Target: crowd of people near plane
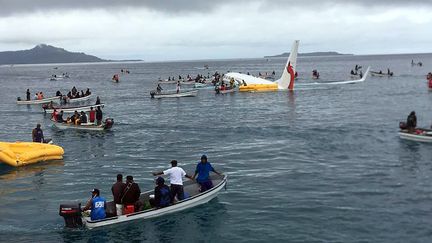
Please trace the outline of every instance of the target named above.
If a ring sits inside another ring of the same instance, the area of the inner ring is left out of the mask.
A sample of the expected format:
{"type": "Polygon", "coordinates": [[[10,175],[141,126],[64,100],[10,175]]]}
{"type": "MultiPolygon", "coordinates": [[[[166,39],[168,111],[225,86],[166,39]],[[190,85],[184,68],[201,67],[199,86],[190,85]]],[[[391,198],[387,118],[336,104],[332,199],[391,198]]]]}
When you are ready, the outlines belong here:
{"type": "Polygon", "coordinates": [[[134,180],[133,176],[129,175],[126,178],[126,182],[124,183],[122,174],[117,174],[117,181],[112,185],[111,190],[113,197],[113,201],[115,205],[115,215],[107,215],[107,206],[106,199],[101,196],[100,190],[96,188],[91,191],[91,197],[82,211],[90,210],[90,216],[91,220],[99,220],[107,217],[124,215],[152,208],[157,209],[167,207],[190,197],[183,187],[184,177],[197,182],[200,188],[199,191],[202,193],[212,188],[213,184],[210,178],[210,171],[222,176],[222,174],[216,171],[207,159],[207,155],[203,155],[197,164],[195,170],[194,175],[189,175],[179,166],[176,160],[171,160],[171,168],[157,172],[152,172],[153,176],[158,176],[155,180],[154,194],[150,195],[148,201],[140,200],[141,190],[139,186],[134,180]],[[165,185],[165,180],[162,175],[168,176],[170,182],[170,186],[165,185]]]}

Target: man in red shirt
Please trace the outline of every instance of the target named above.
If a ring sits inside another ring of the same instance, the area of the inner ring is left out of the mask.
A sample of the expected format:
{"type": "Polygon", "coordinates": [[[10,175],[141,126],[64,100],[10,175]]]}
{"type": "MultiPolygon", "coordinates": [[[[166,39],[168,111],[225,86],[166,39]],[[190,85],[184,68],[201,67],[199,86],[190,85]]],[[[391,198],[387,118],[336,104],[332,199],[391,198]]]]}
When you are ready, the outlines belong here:
{"type": "Polygon", "coordinates": [[[94,123],[95,121],[95,111],[92,106],[91,109],[89,113],[89,119],[90,123],[94,123]]]}

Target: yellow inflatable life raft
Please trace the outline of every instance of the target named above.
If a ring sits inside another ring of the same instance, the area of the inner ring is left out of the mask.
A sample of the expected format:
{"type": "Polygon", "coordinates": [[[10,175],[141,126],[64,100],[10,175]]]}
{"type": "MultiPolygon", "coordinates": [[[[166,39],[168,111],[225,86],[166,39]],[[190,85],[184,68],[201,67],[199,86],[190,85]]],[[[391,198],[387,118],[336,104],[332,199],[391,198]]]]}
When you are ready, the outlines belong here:
{"type": "Polygon", "coordinates": [[[263,91],[276,91],[278,90],[278,86],[275,82],[275,84],[249,84],[245,86],[241,86],[239,87],[239,91],[244,92],[263,91]]]}
{"type": "Polygon", "coordinates": [[[5,142],[0,142],[0,161],[7,164],[11,166],[17,167],[35,163],[43,161],[54,160],[58,160],[63,158],[64,151],[62,147],[55,145],[39,143],[29,142],[17,142],[13,143],[5,142]]]}

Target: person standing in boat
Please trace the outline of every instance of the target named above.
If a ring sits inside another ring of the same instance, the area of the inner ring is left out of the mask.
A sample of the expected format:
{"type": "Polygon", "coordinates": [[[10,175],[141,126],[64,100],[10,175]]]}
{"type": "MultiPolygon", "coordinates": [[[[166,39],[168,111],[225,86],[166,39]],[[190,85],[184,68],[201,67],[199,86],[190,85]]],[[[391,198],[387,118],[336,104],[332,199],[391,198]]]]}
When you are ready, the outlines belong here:
{"type": "Polygon", "coordinates": [[[160,84],[158,84],[156,90],[159,95],[163,89],[162,88],[160,84]]]}
{"type": "Polygon", "coordinates": [[[116,205],[116,210],[117,216],[119,216],[123,214],[123,205],[121,201],[122,195],[123,197],[123,192],[125,191],[126,185],[127,184],[123,183],[123,178],[122,174],[117,174],[117,182],[113,184],[112,188],[111,189],[113,195],[114,201],[114,202],[116,205]]]}
{"type": "Polygon", "coordinates": [[[90,107],[89,115],[89,119],[90,123],[94,123],[95,122],[95,118],[96,112],[93,108],[94,107],[90,107]]]}
{"type": "Polygon", "coordinates": [[[44,137],[43,132],[41,128],[41,125],[39,124],[37,124],[36,128],[33,129],[32,134],[32,140],[33,142],[42,143],[44,142],[44,137]]]}
{"type": "Polygon", "coordinates": [[[91,95],[91,93],[88,87],[85,94],[85,96],[87,96],[91,95]]]}
{"type": "Polygon", "coordinates": [[[97,220],[104,219],[106,216],[106,199],[100,196],[100,191],[96,188],[91,191],[92,195],[92,196],[89,200],[86,205],[82,210],[83,212],[87,210],[91,210],[90,216],[91,220],[97,220]]]}
{"type": "Polygon", "coordinates": [[[98,95],[96,101],[95,105],[100,105],[101,103],[100,98],[98,95]]]}
{"type": "Polygon", "coordinates": [[[97,125],[101,125],[102,124],[103,114],[100,106],[98,106],[96,112],[96,121],[97,125]]]}
{"type": "Polygon", "coordinates": [[[186,178],[192,179],[192,177],[186,174],[186,173],[182,168],[177,166],[177,161],[172,159],[171,164],[171,168],[160,172],[154,172],[152,176],[165,175],[169,176],[169,178],[171,186],[171,202],[174,202],[174,198],[177,196],[178,201],[180,201],[184,199],[183,181],[183,177],[188,177],[186,178]]]}
{"type": "Polygon", "coordinates": [[[27,89],[26,94],[26,100],[29,101],[30,101],[31,97],[31,93],[30,93],[29,89],[27,89]]]}
{"type": "Polygon", "coordinates": [[[180,81],[177,81],[176,92],[177,94],[181,92],[180,91],[181,86],[180,81]]]}
{"type": "Polygon", "coordinates": [[[138,184],[133,181],[133,177],[129,175],[129,176],[126,177],[126,186],[123,192],[123,194],[121,200],[124,206],[124,208],[128,208],[133,205],[134,210],[132,211],[136,212],[141,211],[143,207],[143,205],[139,199],[140,199],[141,190],[140,189],[138,185],[138,184]]]}
{"type": "Polygon", "coordinates": [[[417,125],[417,120],[416,116],[415,111],[412,111],[407,118],[407,122],[406,125],[409,132],[413,132],[415,129],[417,125]]]}
{"type": "Polygon", "coordinates": [[[202,154],[201,161],[197,164],[194,176],[191,178],[194,179],[198,175],[197,180],[196,178],[197,183],[201,186],[201,192],[207,191],[213,187],[213,184],[210,178],[210,172],[213,172],[219,175],[223,175],[221,173],[217,172],[207,160],[207,156],[202,154]]]}

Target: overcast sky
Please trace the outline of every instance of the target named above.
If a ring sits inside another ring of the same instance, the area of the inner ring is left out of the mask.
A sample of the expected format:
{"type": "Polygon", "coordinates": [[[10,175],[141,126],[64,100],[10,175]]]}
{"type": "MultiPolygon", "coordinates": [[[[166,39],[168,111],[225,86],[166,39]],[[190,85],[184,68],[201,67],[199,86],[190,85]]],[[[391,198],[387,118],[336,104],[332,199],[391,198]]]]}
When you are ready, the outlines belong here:
{"type": "Polygon", "coordinates": [[[382,0],[378,2],[374,0],[337,0],[329,1],[297,0],[168,0],[37,0],[0,0],[0,51],[29,49],[37,44],[44,43],[109,59],[141,59],[149,61],[203,59],[223,58],[260,57],[289,51],[293,40],[300,39],[300,52],[323,51],[336,51],[344,53],[364,54],[432,52],[432,10],[432,3],[414,0],[382,0]]]}

